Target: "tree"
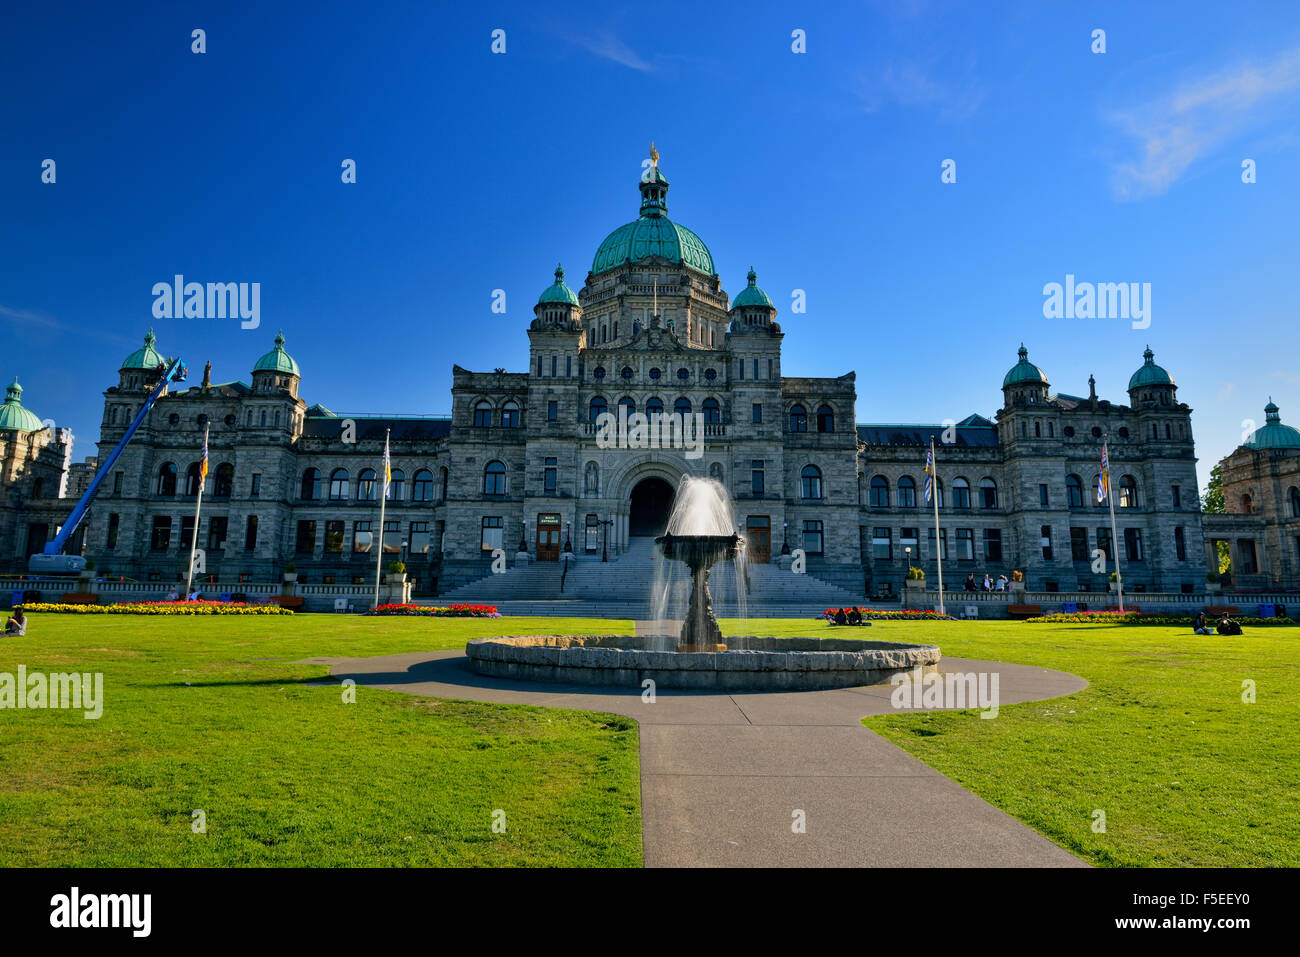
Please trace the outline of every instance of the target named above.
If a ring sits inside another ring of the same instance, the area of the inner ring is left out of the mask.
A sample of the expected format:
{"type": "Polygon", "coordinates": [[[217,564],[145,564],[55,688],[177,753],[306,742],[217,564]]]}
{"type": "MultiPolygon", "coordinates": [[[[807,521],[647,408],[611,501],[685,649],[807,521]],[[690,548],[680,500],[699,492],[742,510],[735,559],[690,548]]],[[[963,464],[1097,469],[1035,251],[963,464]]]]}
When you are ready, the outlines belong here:
{"type": "Polygon", "coordinates": [[[1226,501],[1222,486],[1222,463],[1218,463],[1211,469],[1209,482],[1202,494],[1202,512],[1209,514],[1226,514],[1226,501]]]}

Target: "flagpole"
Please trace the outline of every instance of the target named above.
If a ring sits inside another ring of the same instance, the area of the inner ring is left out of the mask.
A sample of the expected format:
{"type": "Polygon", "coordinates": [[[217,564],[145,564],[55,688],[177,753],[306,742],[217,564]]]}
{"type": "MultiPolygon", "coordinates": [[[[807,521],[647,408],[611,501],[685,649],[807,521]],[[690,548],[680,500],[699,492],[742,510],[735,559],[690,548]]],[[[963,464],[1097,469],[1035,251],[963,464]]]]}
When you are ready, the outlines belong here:
{"type": "MultiPolygon", "coordinates": [[[[194,526],[192,530],[191,548],[188,567],[185,595],[183,600],[188,601],[191,592],[194,568],[194,560],[197,543],[197,537],[199,529],[202,497],[206,477],[204,473],[205,468],[201,465],[197,493],[194,526]]],[[[205,431],[203,449],[206,457],[210,424],[205,424],[205,431]]]]}
{"type": "Polygon", "coordinates": [[[937,475],[937,462],[935,456],[934,436],[931,435],[931,457],[932,469],[931,478],[935,520],[936,536],[936,558],[938,573],[938,589],[940,609],[940,615],[945,614],[942,568],[942,547],[943,541],[941,536],[939,516],[939,483],[937,475]]]}
{"type": "MultiPolygon", "coordinates": [[[[386,490],[381,483],[379,528],[377,540],[377,566],[373,608],[379,607],[379,594],[382,571],[383,553],[383,533],[386,498],[386,490]]],[[[392,429],[387,429],[385,440],[385,460],[387,460],[389,445],[389,435],[392,429]]]]}
{"type": "Polygon", "coordinates": [[[1110,468],[1108,453],[1108,440],[1104,445],[1104,450],[1106,454],[1107,466],[1104,476],[1104,480],[1109,508],[1112,528],[1112,547],[1114,554],[1115,569],[1118,599],[1120,613],[1124,613],[1124,607],[1121,564],[1119,558],[1120,550],[1115,515],[1113,489],[1111,485],[1109,476],[1110,468]]]}

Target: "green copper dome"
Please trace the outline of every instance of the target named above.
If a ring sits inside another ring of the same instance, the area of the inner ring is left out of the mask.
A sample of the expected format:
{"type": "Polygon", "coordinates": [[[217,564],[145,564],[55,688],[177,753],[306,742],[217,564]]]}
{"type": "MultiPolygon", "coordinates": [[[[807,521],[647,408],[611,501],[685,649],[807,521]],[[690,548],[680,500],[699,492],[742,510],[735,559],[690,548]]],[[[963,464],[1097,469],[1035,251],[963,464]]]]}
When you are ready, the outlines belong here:
{"type": "Polygon", "coordinates": [[[264,371],[288,373],[296,376],[300,374],[299,367],[295,360],[285,351],[284,344],[285,340],[281,330],[274,339],[275,348],[258,359],[253,369],[254,372],[264,371]]]}
{"type": "Polygon", "coordinates": [[[1294,428],[1281,423],[1278,407],[1271,401],[1265,406],[1266,420],[1265,425],[1255,430],[1251,440],[1245,443],[1246,447],[1258,450],[1283,449],[1300,449],[1300,431],[1294,428]]]}
{"type": "Polygon", "coordinates": [[[538,305],[553,303],[561,303],[575,306],[580,305],[577,296],[564,282],[564,271],[561,264],[557,264],[555,272],[555,283],[543,291],[538,301],[538,305]]]}
{"type": "Polygon", "coordinates": [[[1156,386],[1174,386],[1175,382],[1165,369],[1155,364],[1153,360],[1153,353],[1148,346],[1144,353],[1144,365],[1136,371],[1130,379],[1128,389],[1130,391],[1143,387],[1156,386]]]}
{"type": "Polygon", "coordinates": [[[644,174],[639,185],[642,201],[639,219],[618,228],[608,235],[598,248],[593,261],[592,272],[599,273],[625,263],[636,262],[658,255],[671,262],[689,266],[709,276],[716,274],[712,257],[706,245],[693,231],[672,221],[667,217],[666,196],[670,183],[658,168],[657,161],[644,174]]]}
{"type": "Polygon", "coordinates": [[[15,377],[14,381],[7,389],[6,398],[0,409],[0,431],[10,430],[30,433],[43,430],[45,426],[36,415],[21,405],[22,388],[15,377]]]}
{"type": "Polygon", "coordinates": [[[1019,361],[1004,377],[1003,387],[1025,384],[1037,384],[1048,385],[1049,381],[1046,375],[1035,365],[1027,360],[1028,352],[1023,342],[1018,351],[1019,361]]]}
{"type": "Polygon", "coordinates": [[[775,309],[774,305],[766,293],[756,285],[756,274],[751,266],[747,276],[748,286],[738,294],[732,302],[732,309],[749,306],[757,306],[775,309]]]}
{"type": "Polygon", "coordinates": [[[144,338],[144,343],[143,347],[128,355],[119,369],[143,369],[152,371],[167,360],[155,348],[156,338],[151,328],[144,338]]]}

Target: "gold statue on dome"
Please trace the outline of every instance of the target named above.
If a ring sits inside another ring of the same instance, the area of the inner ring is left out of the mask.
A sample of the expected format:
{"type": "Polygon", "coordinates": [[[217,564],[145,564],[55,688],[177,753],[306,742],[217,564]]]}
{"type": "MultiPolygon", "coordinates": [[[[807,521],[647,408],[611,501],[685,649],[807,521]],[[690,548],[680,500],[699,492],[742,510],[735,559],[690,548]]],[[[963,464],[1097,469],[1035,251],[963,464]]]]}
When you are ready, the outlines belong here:
{"type": "Polygon", "coordinates": [[[652,164],[652,166],[657,167],[659,158],[659,154],[652,140],[650,151],[650,157],[652,164]]]}

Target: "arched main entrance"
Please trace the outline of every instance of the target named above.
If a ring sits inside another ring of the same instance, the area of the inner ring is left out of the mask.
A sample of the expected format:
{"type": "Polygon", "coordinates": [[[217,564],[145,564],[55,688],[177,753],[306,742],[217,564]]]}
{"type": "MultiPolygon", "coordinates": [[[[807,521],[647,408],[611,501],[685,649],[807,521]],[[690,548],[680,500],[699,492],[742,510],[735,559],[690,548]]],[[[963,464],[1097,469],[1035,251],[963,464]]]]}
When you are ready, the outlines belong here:
{"type": "Polygon", "coordinates": [[[663,534],[666,528],[675,491],[668,482],[658,477],[647,477],[639,482],[631,491],[628,531],[629,536],[657,536],[663,534]]]}

